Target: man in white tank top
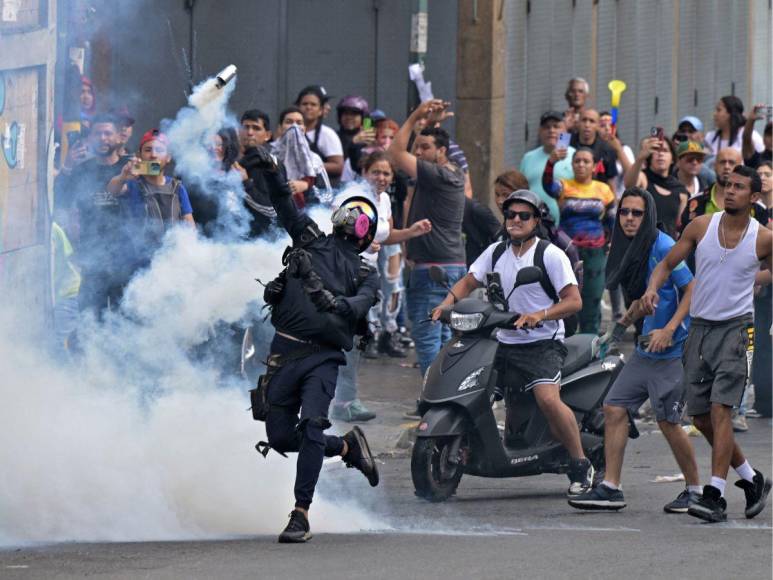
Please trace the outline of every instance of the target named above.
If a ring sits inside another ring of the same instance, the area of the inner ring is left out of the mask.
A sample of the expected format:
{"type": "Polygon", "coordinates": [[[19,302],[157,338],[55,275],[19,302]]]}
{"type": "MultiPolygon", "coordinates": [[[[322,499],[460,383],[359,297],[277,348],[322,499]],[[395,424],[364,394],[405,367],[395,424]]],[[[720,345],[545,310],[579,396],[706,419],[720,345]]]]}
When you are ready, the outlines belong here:
{"type": "Polygon", "coordinates": [[[724,493],[728,471],[731,464],[741,478],[736,484],[746,493],[746,518],[752,518],[762,511],[773,482],[751,467],[734,438],[731,420],[732,408],[740,404],[748,374],[747,350],[752,336],[748,329],[753,319],[753,285],[770,283],[772,232],[751,217],[751,209],[761,193],[761,180],[752,169],[738,164],[728,178],[725,188],[725,211],[698,217],[686,227],[680,239],[654,271],[641,302],[645,311],[652,313],[658,301],[658,290],[676,266],[695,250],[695,285],[690,310],[692,322],[683,354],[687,412],[712,446],[712,475],[710,484],[704,486],[702,499],[688,508],[689,514],[710,522],[726,521],[724,493]],[[759,271],[760,262],[768,271],[759,271]]]}

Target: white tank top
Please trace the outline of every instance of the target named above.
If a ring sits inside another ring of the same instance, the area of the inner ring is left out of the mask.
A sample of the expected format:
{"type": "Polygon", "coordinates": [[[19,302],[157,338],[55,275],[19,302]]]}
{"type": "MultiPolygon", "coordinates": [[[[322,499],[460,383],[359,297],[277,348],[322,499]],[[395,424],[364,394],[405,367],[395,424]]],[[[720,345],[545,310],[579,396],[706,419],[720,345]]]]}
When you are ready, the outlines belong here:
{"type": "Polygon", "coordinates": [[[759,222],[752,217],[745,235],[734,249],[728,251],[720,245],[719,225],[724,212],[718,212],[713,215],[704,237],[698,244],[695,253],[696,268],[694,289],[690,309],[690,317],[713,321],[723,321],[753,313],[753,293],[754,279],[761,266],[756,251],[756,244],[759,222]]]}

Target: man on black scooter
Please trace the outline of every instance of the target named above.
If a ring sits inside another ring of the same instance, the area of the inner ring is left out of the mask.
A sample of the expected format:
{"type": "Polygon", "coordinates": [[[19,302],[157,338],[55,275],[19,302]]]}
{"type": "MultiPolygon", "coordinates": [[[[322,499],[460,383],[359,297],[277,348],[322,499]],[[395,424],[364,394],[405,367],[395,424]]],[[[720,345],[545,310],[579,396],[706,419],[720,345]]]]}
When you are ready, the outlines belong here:
{"type": "Polygon", "coordinates": [[[470,267],[468,274],[455,284],[449,294],[432,313],[433,320],[438,320],[443,309],[450,308],[456,299],[462,299],[484,284],[488,273],[499,273],[503,289],[513,288],[519,269],[544,262],[543,282],[521,286],[507,295],[508,310],[522,313],[516,321],[513,330],[501,329],[496,333],[499,344],[495,364],[510,401],[522,392],[531,392],[550,427],[553,436],[565,446],[571,458],[568,475],[571,483],[567,493],[571,497],[584,493],[592,486],[594,471],[591,462],[585,457],[575,416],[559,395],[562,368],[567,352],[563,344],[564,328],[562,320],[578,312],[583,307],[576,278],[567,255],[554,245],[538,240],[537,235],[540,218],[540,198],[536,193],[526,190],[518,190],[509,195],[502,206],[509,240],[490,245],[470,267]]]}

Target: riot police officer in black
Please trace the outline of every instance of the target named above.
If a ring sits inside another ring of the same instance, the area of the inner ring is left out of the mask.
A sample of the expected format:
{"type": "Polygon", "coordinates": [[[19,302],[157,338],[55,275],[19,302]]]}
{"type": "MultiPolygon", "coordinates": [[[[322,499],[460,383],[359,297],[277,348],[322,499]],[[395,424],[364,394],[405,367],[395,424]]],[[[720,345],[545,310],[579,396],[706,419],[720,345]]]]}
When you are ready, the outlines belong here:
{"type": "Polygon", "coordinates": [[[377,223],[377,209],[367,198],[349,198],[333,214],[333,235],[324,235],[308,215],[299,212],[293,203],[283,167],[267,153],[255,162],[268,167],[264,173],[272,204],[276,210],[279,222],[291,236],[293,244],[284,254],[285,270],[267,286],[265,297],[271,308],[271,321],[275,329],[266,371],[253,395],[253,414],[263,401],[268,444],[262,443],[264,455],[270,448],[281,453],[298,452],[295,488],[295,506],[287,526],[279,537],[279,543],[299,543],[311,539],[308,512],[324,458],[340,455],[347,466],[360,470],[374,488],[379,482],[378,470],[363,433],[357,426],[341,437],[324,434],[331,425],[327,417],[329,405],[334,396],[338,367],[346,363],[343,351],[352,349],[354,335],[361,333],[367,312],[377,302],[378,274],[358,256],[373,240],[377,223]]]}

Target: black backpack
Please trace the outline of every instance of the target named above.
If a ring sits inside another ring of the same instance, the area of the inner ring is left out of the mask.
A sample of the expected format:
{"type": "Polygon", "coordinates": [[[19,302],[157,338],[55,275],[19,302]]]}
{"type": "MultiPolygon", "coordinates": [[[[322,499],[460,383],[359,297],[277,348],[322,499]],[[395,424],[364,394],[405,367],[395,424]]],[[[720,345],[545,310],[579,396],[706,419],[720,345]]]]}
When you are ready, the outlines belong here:
{"type": "MultiPolygon", "coordinates": [[[[539,282],[543,290],[554,303],[558,303],[559,299],[558,295],[550,280],[545,267],[544,260],[544,254],[546,249],[550,244],[549,240],[539,239],[536,247],[533,261],[533,265],[540,268],[544,274],[539,282]]],[[[501,241],[495,248],[492,254],[491,266],[490,271],[493,272],[495,266],[510,244],[508,241],[501,241]]]]}

